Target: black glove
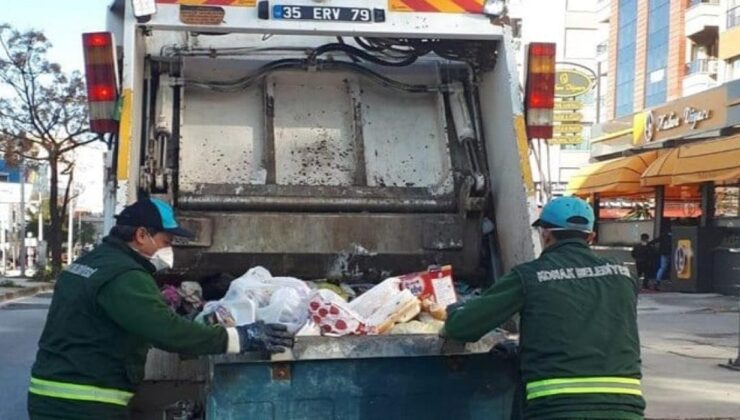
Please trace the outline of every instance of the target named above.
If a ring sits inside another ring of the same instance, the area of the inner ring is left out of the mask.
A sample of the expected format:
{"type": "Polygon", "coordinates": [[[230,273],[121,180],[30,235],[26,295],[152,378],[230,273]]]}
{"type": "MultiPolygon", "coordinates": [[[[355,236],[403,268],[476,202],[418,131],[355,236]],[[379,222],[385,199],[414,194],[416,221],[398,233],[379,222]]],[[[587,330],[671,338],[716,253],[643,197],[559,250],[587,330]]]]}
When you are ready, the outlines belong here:
{"type": "Polygon", "coordinates": [[[446,312],[448,316],[453,312],[460,308],[464,306],[464,302],[456,302],[446,307],[446,312]]]}
{"type": "Polygon", "coordinates": [[[254,323],[236,327],[239,335],[241,353],[248,352],[266,351],[272,353],[280,353],[284,352],[286,348],[292,348],[294,342],[292,334],[287,331],[287,326],[280,324],[265,324],[262,320],[254,323]]]}
{"type": "Polygon", "coordinates": [[[491,349],[491,353],[497,357],[502,359],[507,360],[515,359],[518,355],[518,342],[514,340],[506,340],[498,343],[491,349]]]}

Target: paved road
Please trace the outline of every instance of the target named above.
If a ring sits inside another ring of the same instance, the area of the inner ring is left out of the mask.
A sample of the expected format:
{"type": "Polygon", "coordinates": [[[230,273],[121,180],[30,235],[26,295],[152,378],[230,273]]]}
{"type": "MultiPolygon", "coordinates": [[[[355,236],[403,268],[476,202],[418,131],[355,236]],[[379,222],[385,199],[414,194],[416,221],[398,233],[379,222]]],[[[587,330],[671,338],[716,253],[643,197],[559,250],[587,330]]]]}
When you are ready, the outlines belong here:
{"type": "Polygon", "coordinates": [[[646,417],[661,419],[694,419],[705,418],[740,419],[740,372],[731,371],[717,366],[738,355],[738,329],[740,302],[737,297],[694,294],[659,293],[650,295],[642,295],[638,308],[643,364],[643,390],[648,404],[646,417]]]}
{"type": "Polygon", "coordinates": [[[34,359],[37,346],[37,342],[43,326],[50,301],[50,294],[43,294],[35,297],[8,302],[0,304],[0,419],[26,419],[26,393],[30,369],[34,359]]]}

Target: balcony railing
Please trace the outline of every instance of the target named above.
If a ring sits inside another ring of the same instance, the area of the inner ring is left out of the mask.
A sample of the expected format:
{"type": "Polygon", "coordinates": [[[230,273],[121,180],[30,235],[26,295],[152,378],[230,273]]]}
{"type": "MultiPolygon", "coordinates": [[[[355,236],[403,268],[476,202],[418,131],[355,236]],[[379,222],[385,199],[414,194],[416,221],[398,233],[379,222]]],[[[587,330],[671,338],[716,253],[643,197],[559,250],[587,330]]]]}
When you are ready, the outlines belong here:
{"type": "Polygon", "coordinates": [[[718,65],[718,60],[715,58],[710,58],[708,59],[697,59],[690,62],[686,64],[686,75],[702,74],[713,75],[717,75],[718,65]]]}
{"type": "Polygon", "coordinates": [[[688,5],[689,8],[702,4],[714,4],[718,5],[719,4],[719,0],[689,0],[688,5]]]}

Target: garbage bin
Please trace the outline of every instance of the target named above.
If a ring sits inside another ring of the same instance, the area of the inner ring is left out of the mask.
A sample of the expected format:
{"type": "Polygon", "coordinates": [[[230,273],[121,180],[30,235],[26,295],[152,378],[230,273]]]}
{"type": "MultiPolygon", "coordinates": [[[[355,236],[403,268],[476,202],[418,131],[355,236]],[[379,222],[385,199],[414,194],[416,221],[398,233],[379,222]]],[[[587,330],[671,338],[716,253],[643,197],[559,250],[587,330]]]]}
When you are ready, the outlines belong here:
{"type": "Polygon", "coordinates": [[[717,247],[713,251],[714,280],[713,291],[722,294],[740,296],[740,248],[717,247]]]}

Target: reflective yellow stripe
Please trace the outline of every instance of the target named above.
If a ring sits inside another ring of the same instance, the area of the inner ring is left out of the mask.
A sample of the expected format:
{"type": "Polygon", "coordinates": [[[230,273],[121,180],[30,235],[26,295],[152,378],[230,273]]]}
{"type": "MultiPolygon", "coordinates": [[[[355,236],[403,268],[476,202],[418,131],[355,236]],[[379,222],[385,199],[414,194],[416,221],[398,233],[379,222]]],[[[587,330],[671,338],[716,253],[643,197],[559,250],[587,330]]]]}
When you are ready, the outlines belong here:
{"type": "Polygon", "coordinates": [[[642,392],[638,389],[621,388],[603,387],[605,388],[597,387],[566,387],[568,388],[555,389],[547,391],[536,392],[528,393],[527,400],[529,400],[548,396],[564,394],[582,394],[597,393],[620,394],[625,394],[641,396],[642,392]]]}
{"type": "Polygon", "coordinates": [[[532,382],[527,384],[527,400],[543,397],[561,394],[609,393],[616,394],[642,395],[640,388],[641,383],[640,379],[619,377],[587,377],[583,378],[556,378],[532,382]]]}
{"type": "Polygon", "coordinates": [[[85,401],[91,401],[126,406],[134,394],[127,391],[84,385],[53,381],[44,380],[32,377],[29,392],[38,395],[66,399],[85,401]]]}
{"type": "Polygon", "coordinates": [[[585,378],[573,378],[551,379],[532,382],[527,384],[527,390],[543,386],[552,385],[568,384],[581,383],[598,382],[622,384],[627,384],[640,385],[641,383],[640,379],[619,377],[587,377],[585,378]]]}

